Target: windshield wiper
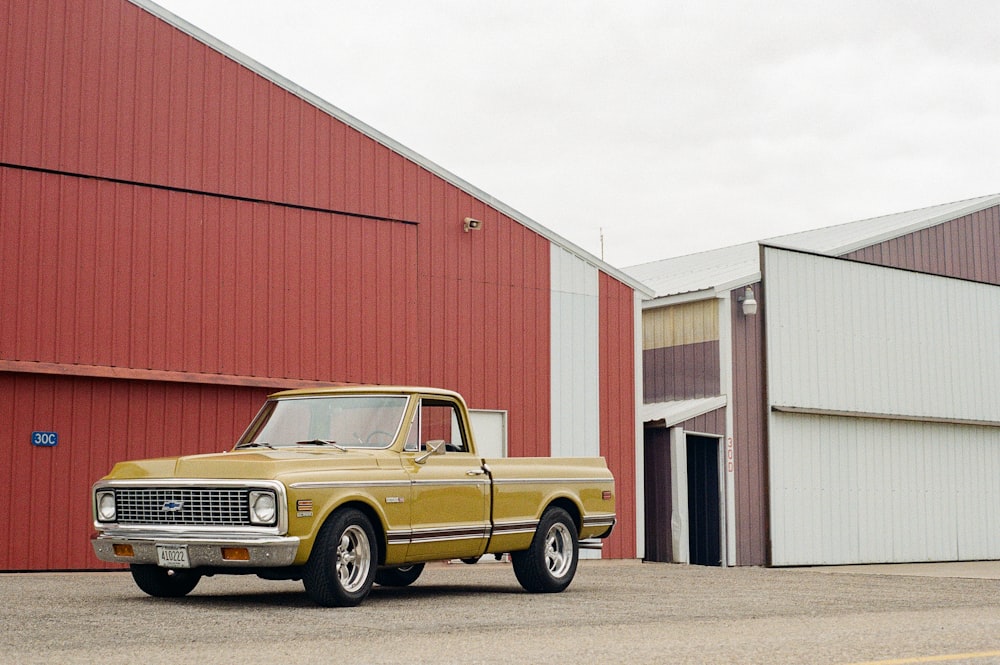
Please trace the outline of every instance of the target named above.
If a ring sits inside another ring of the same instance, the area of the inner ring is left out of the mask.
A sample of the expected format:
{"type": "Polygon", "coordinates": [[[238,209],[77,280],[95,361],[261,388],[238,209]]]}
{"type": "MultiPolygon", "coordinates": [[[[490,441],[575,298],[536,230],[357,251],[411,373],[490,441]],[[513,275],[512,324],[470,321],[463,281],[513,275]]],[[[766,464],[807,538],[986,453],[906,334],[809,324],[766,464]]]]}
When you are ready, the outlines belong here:
{"type": "Polygon", "coordinates": [[[250,448],[261,447],[265,447],[273,450],[276,448],[269,443],[263,442],[249,442],[236,446],[236,449],[250,448]]]}
{"type": "Polygon", "coordinates": [[[332,446],[341,451],[346,452],[348,449],[331,440],[315,439],[297,442],[297,445],[331,446],[332,446]]]}

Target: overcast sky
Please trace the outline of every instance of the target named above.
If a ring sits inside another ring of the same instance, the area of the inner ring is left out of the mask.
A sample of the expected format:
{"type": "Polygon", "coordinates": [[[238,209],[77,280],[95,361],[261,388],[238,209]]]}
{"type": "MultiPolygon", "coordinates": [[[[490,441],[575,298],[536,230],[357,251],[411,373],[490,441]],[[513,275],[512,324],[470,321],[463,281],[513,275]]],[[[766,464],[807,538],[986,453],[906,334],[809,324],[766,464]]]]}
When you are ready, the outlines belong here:
{"type": "Polygon", "coordinates": [[[496,0],[158,0],[161,5],[595,255],[608,262],[620,267],[772,236],[1000,192],[1000,3],[995,1],[723,2],[716,0],[496,0]]]}

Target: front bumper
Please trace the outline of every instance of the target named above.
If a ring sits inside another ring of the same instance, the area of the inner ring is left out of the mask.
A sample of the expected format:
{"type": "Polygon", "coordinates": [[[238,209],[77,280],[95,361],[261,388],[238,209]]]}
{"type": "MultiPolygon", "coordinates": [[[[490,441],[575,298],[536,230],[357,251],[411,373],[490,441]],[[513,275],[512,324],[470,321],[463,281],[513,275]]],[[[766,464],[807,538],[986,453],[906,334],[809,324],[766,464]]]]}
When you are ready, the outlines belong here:
{"type": "Polygon", "coordinates": [[[193,536],[174,534],[144,533],[140,534],[104,532],[92,535],[91,540],[96,556],[103,561],[130,564],[158,564],[157,545],[185,545],[191,568],[208,567],[259,568],[291,566],[294,561],[300,544],[299,537],[234,535],[228,538],[225,534],[200,534],[193,536]],[[223,548],[243,548],[250,554],[246,560],[223,559],[223,548]],[[115,553],[115,545],[131,545],[133,556],[120,556],[115,553]]]}

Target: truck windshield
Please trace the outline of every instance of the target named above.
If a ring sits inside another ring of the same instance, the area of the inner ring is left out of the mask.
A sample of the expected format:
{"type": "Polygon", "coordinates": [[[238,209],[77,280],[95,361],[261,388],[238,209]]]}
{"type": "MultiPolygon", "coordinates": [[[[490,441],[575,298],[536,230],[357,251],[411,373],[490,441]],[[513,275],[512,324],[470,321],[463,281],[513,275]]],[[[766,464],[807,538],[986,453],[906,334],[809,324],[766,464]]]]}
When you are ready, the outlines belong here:
{"type": "Polygon", "coordinates": [[[402,422],[408,398],[404,396],[364,395],[336,395],[332,396],[309,396],[272,400],[266,403],[236,447],[270,447],[277,448],[309,445],[314,446],[328,445],[334,448],[386,448],[393,442],[402,422]]]}

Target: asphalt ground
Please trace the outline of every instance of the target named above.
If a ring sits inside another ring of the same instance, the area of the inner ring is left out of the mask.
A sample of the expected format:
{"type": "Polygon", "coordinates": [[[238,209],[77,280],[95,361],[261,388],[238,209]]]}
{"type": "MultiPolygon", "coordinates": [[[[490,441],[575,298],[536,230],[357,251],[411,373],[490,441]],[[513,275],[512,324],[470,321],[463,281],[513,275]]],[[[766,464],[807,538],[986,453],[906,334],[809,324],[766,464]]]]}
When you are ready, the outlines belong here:
{"type": "Polygon", "coordinates": [[[376,588],[363,605],[345,610],[313,606],[298,583],[232,576],[205,578],[188,598],[170,600],[149,598],[137,590],[127,572],[0,574],[0,663],[15,663],[483,663],[808,663],[813,664],[1000,663],[1000,563],[992,562],[966,573],[946,565],[910,575],[905,567],[826,569],[719,568],[617,561],[582,561],[574,583],[562,594],[536,595],[523,593],[507,563],[432,564],[411,588],[376,588]]]}

